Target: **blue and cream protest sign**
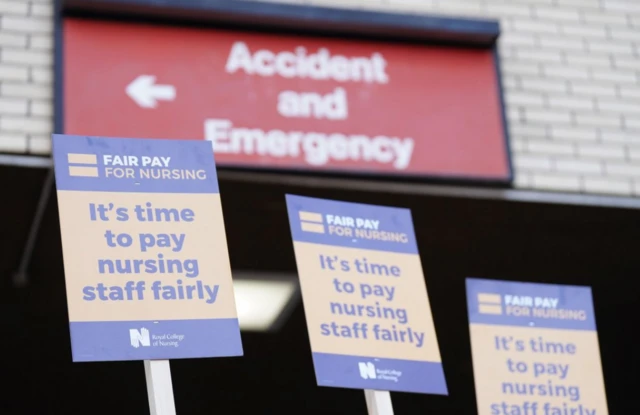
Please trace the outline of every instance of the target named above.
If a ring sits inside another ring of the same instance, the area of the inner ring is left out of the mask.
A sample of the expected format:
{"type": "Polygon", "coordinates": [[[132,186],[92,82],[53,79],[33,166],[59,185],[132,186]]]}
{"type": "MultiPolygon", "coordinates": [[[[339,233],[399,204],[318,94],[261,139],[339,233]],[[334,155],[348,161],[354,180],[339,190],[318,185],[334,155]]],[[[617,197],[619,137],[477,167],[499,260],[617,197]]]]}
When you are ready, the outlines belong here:
{"type": "Polygon", "coordinates": [[[447,395],[447,389],[410,211],[406,209],[366,205],[287,195],[288,211],[317,381],[318,385],[350,388],[440,394],[447,395]]]}
{"type": "Polygon", "coordinates": [[[215,165],[211,144],[202,141],[176,140],[123,139],[77,136],[53,135],[53,148],[73,359],[79,361],[147,360],[243,355],[215,165]]]}
{"type": "Polygon", "coordinates": [[[608,415],[591,291],[588,287],[467,279],[467,296],[478,411],[478,415],[608,415]]]}

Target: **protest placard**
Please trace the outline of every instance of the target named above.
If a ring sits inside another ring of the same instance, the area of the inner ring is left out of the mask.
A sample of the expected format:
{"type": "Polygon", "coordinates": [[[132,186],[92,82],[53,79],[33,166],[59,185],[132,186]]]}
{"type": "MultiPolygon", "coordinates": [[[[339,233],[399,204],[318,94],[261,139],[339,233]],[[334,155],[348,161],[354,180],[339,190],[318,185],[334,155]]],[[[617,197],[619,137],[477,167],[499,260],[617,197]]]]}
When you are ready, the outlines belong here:
{"type": "Polygon", "coordinates": [[[174,414],[168,359],[243,355],[214,158],[210,143],[190,140],[149,140],[53,135],[53,151],[63,253],[73,362],[131,360],[145,360],[150,402],[153,414],[174,414]]]}
{"type": "Polygon", "coordinates": [[[591,291],[588,287],[467,279],[467,296],[478,411],[478,415],[608,415],[591,291]]]}
{"type": "Polygon", "coordinates": [[[421,263],[410,212],[406,209],[359,204],[287,195],[288,211],[317,381],[318,385],[383,391],[398,391],[447,395],[447,389],[421,263]]]}

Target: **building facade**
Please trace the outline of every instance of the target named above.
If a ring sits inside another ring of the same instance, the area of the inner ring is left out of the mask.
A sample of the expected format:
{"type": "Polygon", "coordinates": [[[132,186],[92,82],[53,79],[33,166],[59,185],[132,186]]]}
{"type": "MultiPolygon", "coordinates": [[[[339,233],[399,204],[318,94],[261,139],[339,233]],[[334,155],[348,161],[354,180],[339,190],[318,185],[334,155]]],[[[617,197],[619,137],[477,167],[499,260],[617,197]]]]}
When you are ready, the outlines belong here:
{"type": "MultiPolygon", "coordinates": [[[[301,34],[332,29],[322,42],[332,43],[340,31],[326,23],[337,15],[344,17],[341,33],[376,28],[378,45],[394,48],[387,40],[397,33],[404,41],[434,37],[411,34],[410,21],[418,21],[418,33],[464,35],[464,53],[483,46],[491,70],[479,71],[480,66],[457,65],[465,75],[453,81],[472,78],[474,85],[489,86],[496,97],[494,55],[497,18],[502,29],[498,41],[515,189],[417,183],[406,180],[350,180],[353,175],[326,174],[323,178],[304,174],[306,169],[268,174],[250,169],[221,168],[218,172],[228,250],[234,282],[253,279],[268,283],[280,279],[295,282],[298,274],[284,194],[410,209],[450,397],[400,394],[392,398],[397,413],[470,414],[479,409],[473,383],[488,375],[474,371],[466,300],[465,281],[471,278],[591,287],[609,413],[628,413],[635,407],[638,382],[631,377],[637,343],[628,328],[639,326],[640,258],[636,247],[640,229],[634,225],[640,207],[640,0],[291,0],[250,4],[245,7],[269,22],[250,34],[245,15],[236,13],[244,38],[260,43],[265,26],[277,33],[283,20],[299,29],[301,34]],[[346,13],[315,10],[324,23],[307,32],[309,9],[281,5],[326,6],[346,13]],[[454,19],[400,18],[407,26],[389,24],[389,14],[446,16],[454,19]],[[465,32],[459,17],[485,22],[465,32]],[[382,11],[384,16],[352,10],[382,11]]],[[[274,100],[282,89],[267,85],[271,101],[255,99],[249,112],[244,105],[261,92],[253,83],[237,76],[243,88],[229,88],[223,65],[210,65],[212,43],[222,44],[224,20],[221,9],[243,6],[245,0],[0,0],[0,188],[3,189],[0,239],[0,309],[6,317],[1,328],[9,340],[0,371],[12,380],[0,399],[0,414],[72,413],[92,408],[94,415],[144,413],[148,409],[147,392],[140,365],[72,363],[60,219],[51,166],[51,133],[188,138],[205,130],[211,114],[224,120],[220,106],[234,108],[236,113],[257,119],[255,108],[274,100]],[[159,84],[176,83],[177,97],[189,96],[180,112],[161,102],[153,113],[125,92],[135,79],[158,76],[159,84]],[[200,77],[245,99],[233,105],[218,93],[208,94],[200,77]],[[152,66],[131,65],[138,57],[158,65],[179,66],[174,80],[152,66]],[[64,43],[65,65],[55,65],[56,42],[64,43]],[[55,18],[65,15],[65,33],[71,34],[62,42],[55,18]],[[181,29],[197,20],[210,34],[181,29]],[[157,22],[127,29],[124,21],[157,22]],[[71,33],[84,20],[93,31],[71,33]],[[125,4],[146,3],[137,13],[125,4]],[[123,9],[107,18],[108,5],[123,9]],[[55,13],[58,3],[65,3],[64,13],[55,13]]],[[[244,359],[172,360],[172,379],[179,414],[201,414],[204,408],[238,413],[282,413],[282,407],[306,414],[365,413],[362,392],[317,387],[309,352],[308,324],[301,301],[296,296],[273,325],[262,333],[243,332],[244,359]]],[[[447,127],[467,126],[464,143],[486,150],[480,129],[469,128],[459,115],[491,119],[491,111],[458,83],[431,90],[431,105],[447,109],[447,116],[420,108],[413,123],[429,147],[418,154],[436,154],[434,142],[453,144],[448,147],[455,160],[461,155],[456,140],[442,140],[434,123],[424,123],[427,113],[447,127]],[[437,98],[453,96],[465,104],[447,106],[437,98]]],[[[373,131],[369,109],[374,104],[392,102],[376,112],[387,115],[376,118],[403,128],[397,117],[383,113],[415,91],[412,105],[420,107],[425,93],[424,80],[442,80],[423,68],[433,69],[433,57],[408,54],[409,66],[424,78],[395,77],[404,80],[403,89],[387,86],[401,98],[359,99],[361,123],[373,131]]],[[[274,302],[267,291],[253,290],[262,302],[236,293],[236,302],[251,301],[261,316],[274,302]]],[[[467,149],[466,162],[486,159],[467,149]]]]}
{"type": "MultiPolygon", "coordinates": [[[[500,20],[502,33],[499,46],[516,188],[640,197],[640,4],[632,0],[317,0],[307,1],[299,0],[294,3],[343,8],[377,10],[389,12],[496,18],[500,20]]],[[[48,156],[51,148],[49,135],[53,132],[53,21],[54,3],[50,0],[4,0],[0,6],[0,152],[48,156]]]]}

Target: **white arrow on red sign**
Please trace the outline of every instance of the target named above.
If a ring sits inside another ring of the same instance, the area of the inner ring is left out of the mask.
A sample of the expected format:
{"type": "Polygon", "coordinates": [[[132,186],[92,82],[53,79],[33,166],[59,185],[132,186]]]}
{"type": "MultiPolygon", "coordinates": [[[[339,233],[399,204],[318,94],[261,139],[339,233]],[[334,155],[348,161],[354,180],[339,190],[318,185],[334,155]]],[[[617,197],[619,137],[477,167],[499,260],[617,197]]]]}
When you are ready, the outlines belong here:
{"type": "Polygon", "coordinates": [[[161,85],[155,84],[156,77],[152,75],[140,75],[129,84],[126,88],[127,95],[141,107],[144,108],[156,108],[159,101],[171,101],[175,99],[176,93],[175,87],[171,85],[161,85]]]}

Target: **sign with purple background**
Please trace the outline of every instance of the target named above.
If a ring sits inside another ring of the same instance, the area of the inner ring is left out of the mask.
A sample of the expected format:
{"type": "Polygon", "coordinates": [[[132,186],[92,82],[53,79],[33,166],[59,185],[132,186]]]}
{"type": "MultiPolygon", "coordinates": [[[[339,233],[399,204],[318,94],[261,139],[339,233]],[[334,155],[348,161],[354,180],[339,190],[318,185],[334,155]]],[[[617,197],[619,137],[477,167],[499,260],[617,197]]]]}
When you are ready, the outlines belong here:
{"type": "Polygon", "coordinates": [[[102,361],[168,359],[243,355],[214,159],[211,145],[202,141],[176,140],[149,140],[53,135],[53,151],[62,241],[73,361],[102,361]]]}
{"type": "Polygon", "coordinates": [[[358,204],[287,195],[287,205],[317,381],[322,386],[437,394],[446,395],[447,389],[421,263],[414,233],[410,211],[406,209],[358,204]]]}
{"type": "Polygon", "coordinates": [[[467,296],[478,411],[479,415],[608,415],[591,291],[588,287],[467,279],[467,296]]]}

